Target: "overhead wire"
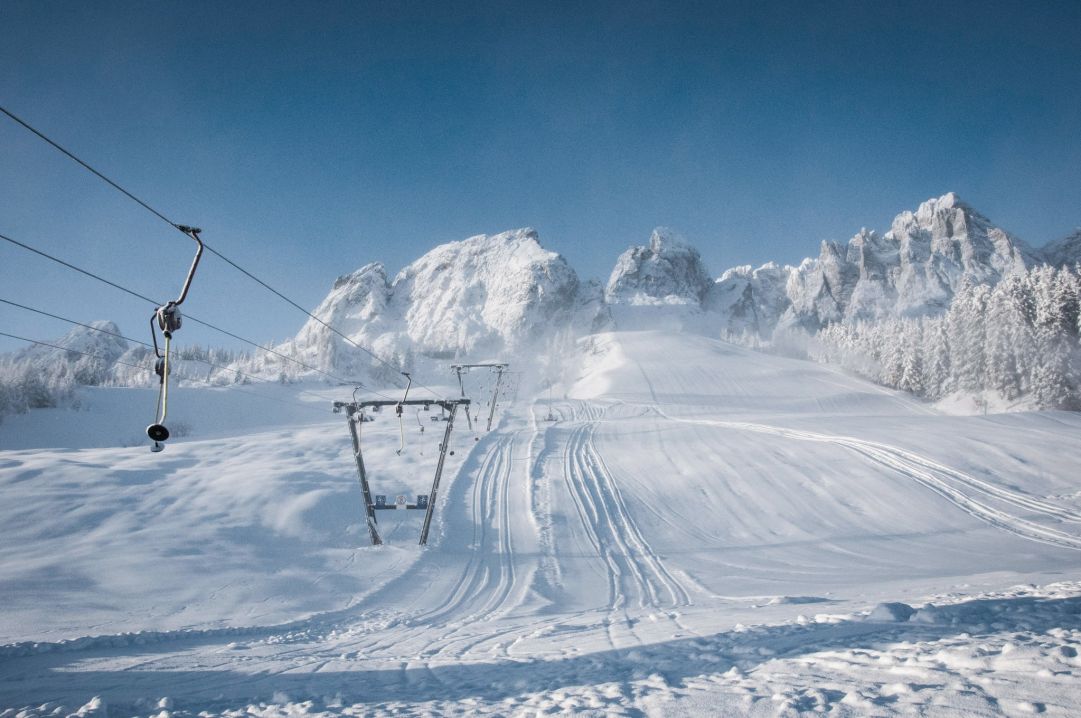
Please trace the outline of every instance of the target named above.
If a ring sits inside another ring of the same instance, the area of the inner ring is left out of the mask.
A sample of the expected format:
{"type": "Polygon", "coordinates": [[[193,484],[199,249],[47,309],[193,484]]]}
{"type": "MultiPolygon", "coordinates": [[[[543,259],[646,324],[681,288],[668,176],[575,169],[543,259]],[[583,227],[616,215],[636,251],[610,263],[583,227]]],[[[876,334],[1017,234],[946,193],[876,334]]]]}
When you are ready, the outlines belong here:
{"type": "Polygon", "coordinates": [[[0,233],[0,239],[6,241],[52,261],[75,271],[83,274],[126,293],[156,306],[160,306],[160,303],[144,295],[122,286],[89,271],[76,266],[45,252],[0,233]]]}
{"type": "MultiPolygon", "coordinates": [[[[68,268],[92,278],[151,304],[156,307],[162,303],[84,269],[0,233],[0,238],[68,268]]],[[[185,314],[187,319],[223,334],[292,362],[306,369],[320,373],[343,384],[356,385],[361,383],[339,377],[330,373],[307,364],[301,361],[212,324],[189,314],[185,314]]]]}
{"type": "MultiPolygon", "coordinates": [[[[105,359],[102,354],[91,353],[46,342],[16,335],[0,331],[0,336],[2,336],[26,342],[37,345],[49,347],[63,351],[70,352],[90,357],[105,359]]],[[[115,359],[114,363],[137,369],[152,371],[152,367],[148,365],[139,365],[115,359]]]]}
{"type": "MultiPolygon", "coordinates": [[[[113,360],[101,354],[83,351],[9,333],[0,331],[0,335],[32,344],[48,347],[62,351],[75,353],[80,355],[112,362],[112,363],[148,371],[154,371],[150,365],[139,365],[117,359],[113,360]]],[[[232,386],[229,390],[270,401],[297,406],[323,414],[327,413],[310,405],[266,395],[232,386]]],[[[190,380],[203,382],[212,387],[216,385],[205,379],[195,378],[190,380]]]]}
{"type": "MultiPolygon", "coordinates": [[[[271,348],[264,346],[189,314],[184,314],[187,319],[242,342],[296,364],[306,369],[323,375],[339,383],[355,386],[364,386],[361,382],[340,377],[271,348]]],[[[140,293],[29,245],[0,233],[0,239],[20,247],[61,265],[135,297],[156,307],[162,304],[140,293]]],[[[389,400],[391,398],[384,394],[367,389],[377,395],[389,400]]]]}
{"type": "MultiPolygon", "coordinates": [[[[122,334],[81,322],[9,300],[0,298],[0,302],[34,313],[85,328],[89,330],[119,338],[131,343],[153,349],[153,344],[126,336],[122,334]]],[[[253,382],[271,384],[277,384],[277,382],[254,376],[233,368],[215,363],[203,358],[195,357],[181,360],[186,361],[195,361],[220,370],[229,372],[253,382]]]]}
{"type": "Polygon", "coordinates": [[[178,229],[177,225],[147,203],[137,197],[59,144],[34,127],[2,106],[0,106],[0,113],[4,114],[81,166],[165,222],[178,229]]]}
{"type": "MultiPolygon", "coordinates": [[[[2,113],[90,172],[161,220],[187,236],[191,236],[176,223],[89,164],[1,105],[0,113],[2,113]]],[[[395,372],[402,373],[400,368],[358,343],[347,335],[323,320],[269,284],[227,257],[204,240],[202,244],[209,251],[242,273],[353,346],[395,372]]],[[[439,394],[423,384],[416,384],[438,398],[439,394]]]]}
{"type": "Polygon", "coordinates": [[[79,326],[90,330],[109,335],[150,348],[154,347],[151,343],[127,337],[121,334],[63,317],[9,300],[0,298],[0,302],[12,306],[31,312],[79,326]]]}

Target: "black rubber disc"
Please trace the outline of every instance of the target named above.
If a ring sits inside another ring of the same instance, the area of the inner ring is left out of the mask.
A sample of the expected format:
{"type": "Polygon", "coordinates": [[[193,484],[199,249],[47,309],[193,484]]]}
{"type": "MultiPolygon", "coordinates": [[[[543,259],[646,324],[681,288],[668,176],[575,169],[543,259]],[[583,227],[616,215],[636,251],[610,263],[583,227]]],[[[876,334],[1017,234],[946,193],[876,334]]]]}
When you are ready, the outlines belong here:
{"type": "Polygon", "coordinates": [[[170,434],[168,430],[164,425],[158,424],[153,424],[148,426],[146,431],[149,438],[155,441],[164,441],[168,439],[170,434]]]}

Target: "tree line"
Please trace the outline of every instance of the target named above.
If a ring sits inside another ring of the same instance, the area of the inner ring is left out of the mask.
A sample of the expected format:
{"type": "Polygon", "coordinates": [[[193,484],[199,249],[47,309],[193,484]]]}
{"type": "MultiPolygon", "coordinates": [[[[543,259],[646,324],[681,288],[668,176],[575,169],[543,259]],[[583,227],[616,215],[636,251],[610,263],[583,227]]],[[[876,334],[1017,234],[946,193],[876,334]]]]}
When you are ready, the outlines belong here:
{"type": "Polygon", "coordinates": [[[818,332],[806,350],[811,359],[841,365],[876,382],[935,401],[958,392],[982,396],[994,393],[1007,402],[1029,397],[1036,408],[1081,410],[1081,349],[1078,341],[1081,316],[1081,276],[1077,268],[1054,268],[1044,265],[1006,276],[994,286],[963,281],[948,310],[942,315],[829,325],[818,332]]]}

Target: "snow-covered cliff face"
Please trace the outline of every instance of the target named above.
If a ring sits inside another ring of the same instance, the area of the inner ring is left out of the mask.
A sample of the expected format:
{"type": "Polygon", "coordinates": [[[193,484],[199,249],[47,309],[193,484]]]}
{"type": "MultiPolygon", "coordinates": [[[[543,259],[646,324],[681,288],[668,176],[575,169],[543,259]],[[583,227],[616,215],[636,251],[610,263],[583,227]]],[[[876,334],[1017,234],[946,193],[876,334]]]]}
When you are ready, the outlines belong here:
{"type": "Polygon", "coordinates": [[[699,251],[671,229],[660,227],[653,231],[649,246],[631,247],[620,256],[610,276],[605,292],[605,300],[611,305],[699,305],[714,282],[702,263],[699,251]]]}
{"type": "MultiPolygon", "coordinates": [[[[363,346],[385,333],[393,330],[393,322],[388,310],[391,293],[384,264],[376,262],[365,265],[351,274],[338,277],[328,295],[313,312],[315,316],[363,346]]],[[[358,351],[317,321],[309,319],[291,342],[282,347],[287,355],[295,355],[307,364],[326,370],[334,370],[349,374],[363,375],[370,366],[369,358],[358,351]]]]}
{"type": "MultiPolygon", "coordinates": [[[[386,360],[408,367],[417,356],[437,358],[490,356],[517,350],[541,338],[547,331],[568,325],[579,303],[579,279],[561,255],[542,249],[534,229],[520,229],[489,236],[482,235],[438,246],[405,268],[389,283],[383,264],[369,264],[350,275],[342,276],[313,314],[386,360]]],[[[370,370],[372,360],[318,322],[310,319],[287,348],[321,366],[341,372],[370,370]]]]}
{"type": "Polygon", "coordinates": [[[724,318],[724,328],[733,332],[748,332],[761,336],[769,335],[791,303],[786,292],[787,280],[794,270],[788,266],[783,267],[771,262],[756,269],[748,265],[736,267],[726,270],[710,289],[705,304],[708,310],[724,318]]]}
{"type": "Polygon", "coordinates": [[[575,304],[579,283],[577,275],[561,255],[542,249],[534,229],[522,229],[491,236],[483,235],[439,246],[403,270],[394,281],[392,302],[404,318],[408,338],[417,351],[427,354],[452,356],[457,353],[514,348],[539,338],[549,326],[566,324],[575,304]]]}
{"type": "Polygon", "coordinates": [[[946,309],[963,281],[994,284],[1008,274],[1018,272],[1040,261],[1040,256],[1020,240],[999,228],[951,193],[922,203],[915,212],[906,211],[897,216],[885,236],[863,229],[847,243],[822,242],[818,258],[805,260],[786,277],[785,293],[791,303],[778,320],[782,326],[798,325],[813,330],[831,322],[867,320],[872,321],[886,317],[938,314],[946,309]]]}

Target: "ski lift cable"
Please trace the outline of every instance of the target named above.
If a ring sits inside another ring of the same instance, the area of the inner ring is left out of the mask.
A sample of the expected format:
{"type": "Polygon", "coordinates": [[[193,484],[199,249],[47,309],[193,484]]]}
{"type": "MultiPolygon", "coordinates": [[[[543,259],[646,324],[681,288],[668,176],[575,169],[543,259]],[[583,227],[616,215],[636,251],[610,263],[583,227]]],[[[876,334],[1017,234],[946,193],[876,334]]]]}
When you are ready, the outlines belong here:
{"type": "MultiPolygon", "coordinates": [[[[7,304],[21,309],[97,332],[119,338],[131,343],[153,349],[153,344],[126,336],[121,334],[87,324],[2,298],[0,298],[0,303],[7,304]]],[[[191,358],[184,361],[195,361],[217,369],[233,373],[238,376],[257,383],[276,384],[275,381],[254,376],[233,368],[218,364],[202,358],[191,358]]]]}
{"type": "MultiPolygon", "coordinates": [[[[33,344],[57,349],[66,352],[70,352],[93,358],[107,359],[103,355],[70,348],[51,343],[33,339],[0,331],[0,336],[6,337],[26,342],[33,344]]],[[[133,368],[142,370],[153,371],[152,367],[148,365],[142,365],[116,360],[114,363],[133,368]]]]}
{"type": "Polygon", "coordinates": [[[20,247],[68,268],[83,274],[117,289],[137,298],[157,306],[161,303],[144,295],[122,286],[86,270],[80,268],[56,257],[35,248],[31,246],[0,233],[0,239],[20,247]]]}
{"type": "Polygon", "coordinates": [[[165,222],[174,227],[178,226],[151,206],[109,178],[31,125],[2,106],[0,106],[0,113],[4,114],[81,166],[165,222]]]}
{"type": "MultiPolygon", "coordinates": [[[[59,151],[164,222],[186,235],[190,237],[189,228],[176,223],[89,164],[1,105],[0,111],[59,151]]],[[[380,363],[400,373],[400,368],[363,346],[336,328],[318,317],[290,298],[235,262],[207,243],[203,243],[204,248],[243,274],[346,341],[380,363]]],[[[420,387],[438,397],[437,393],[429,387],[418,383],[420,387]]]]}
{"type": "MultiPolygon", "coordinates": [[[[156,306],[160,306],[160,302],[154,300],[146,296],[58,258],[0,233],[0,239],[7,241],[96,280],[156,306]]],[[[339,382],[349,384],[358,382],[352,382],[311,366],[305,363],[228,331],[189,314],[188,319],[223,334],[255,347],[276,355],[310,370],[324,375],[339,382]]]]}
{"type": "MultiPolygon", "coordinates": [[[[13,334],[0,331],[0,336],[18,340],[33,344],[73,353],[88,357],[95,358],[136,369],[148,371],[153,371],[153,367],[146,365],[141,365],[119,360],[111,360],[102,354],[87,352],[13,334]]],[[[256,392],[235,387],[229,387],[230,391],[241,393],[267,400],[301,407],[325,415],[325,412],[310,405],[270,396],[256,392]]],[[[201,382],[210,386],[215,387],[213,383],[201,378],[195,378],[191,380],[201,382]]]]}
{"type": "Polygon", "coordinates": [[[38,309],[9,300],[0,298],[0,302],[12,306],[44,316],[62,321],[104,334],[110,335],[148,348],[153,348],[153,344],[143,341],[128,337],[121,334],[80,322],[63,317],[38,309]]]}
{"type": "MultiPolygon", "coordinates": [[[[345,379],[310,365],[302,361],[250,340],[189,314],[187,319],[249,345],[275,355],[285,360],[309,370],[323,375],[339,383],[355,385],[363,383],[353,380],[345,379]]],[[[160,302],[70,263],[38,249],[0,233],[0,239],[6,241],[105,284],[155,306],[160,306],[160,302]]],[[[372,392],[384,398],[388,397],[377,392],[372,392]]]]}

